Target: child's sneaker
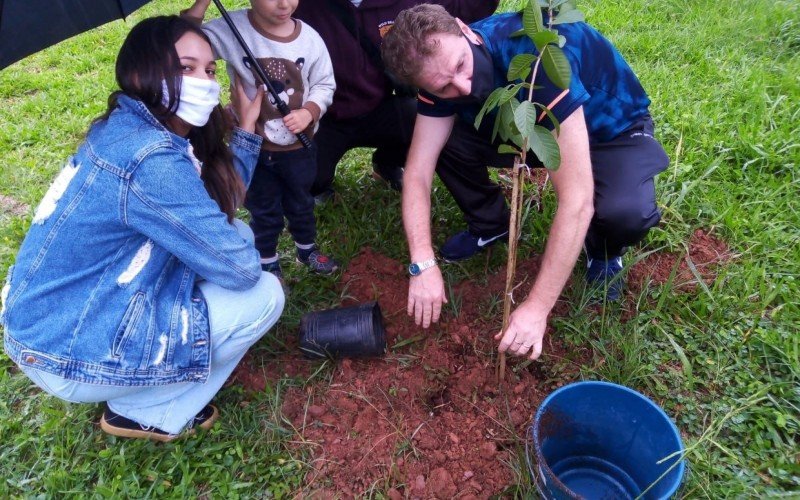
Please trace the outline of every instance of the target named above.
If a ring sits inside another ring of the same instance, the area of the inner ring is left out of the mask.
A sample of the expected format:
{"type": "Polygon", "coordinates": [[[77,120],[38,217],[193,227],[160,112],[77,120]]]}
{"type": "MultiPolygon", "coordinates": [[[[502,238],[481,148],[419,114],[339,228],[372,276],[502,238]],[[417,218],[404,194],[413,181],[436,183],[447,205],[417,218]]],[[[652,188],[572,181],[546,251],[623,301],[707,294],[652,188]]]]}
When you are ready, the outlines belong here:
{"type": "Polygon", "coordinates": [[[113,435],[120,437],[133,438],[142,438],[154,440],[162,442],[169,442],[188,434],[193,434],[197,427],[206,430],[210,429],[219,416],[217,408],[213,405],[209,404],[204,407],[194,418],[187,427],[185,431],[180,434],[170,434],[160,429],[153,427],[145,426],[135,421],[113,412],[110,408],[106,407],[100,421],[101,429],[107,433],[113,435]]]}
{"type": "Polygon", "coordinates": [[[300,263],[308,266],[310,270],[316,273],[325,275],[330,274],[338,270],[338,265],[335,260],[319,252],[319,250],[315,247],[308,249],[297,249],[297,261],[300,263]]]}
{"type": "Polygon", "coordinates": [[[276,276],[279,280],[283,281],[283,277],[281,267],[279,261],[276,260],[275,262],[267,263],[261,263],[261,267],[263,271],[271,273],[276,276]]]}
{"type": "Polygon", "coordinates": [[[623,265],[621,256],[611,258],[607,260],[595,259],[587,257],[587,264],[586,279],[588,284],[594,289],[601,289],[605,291],[605,297],[607,301],[615,301],[620,299],[624,285],[624,280],[622,275],[623,265]]]}

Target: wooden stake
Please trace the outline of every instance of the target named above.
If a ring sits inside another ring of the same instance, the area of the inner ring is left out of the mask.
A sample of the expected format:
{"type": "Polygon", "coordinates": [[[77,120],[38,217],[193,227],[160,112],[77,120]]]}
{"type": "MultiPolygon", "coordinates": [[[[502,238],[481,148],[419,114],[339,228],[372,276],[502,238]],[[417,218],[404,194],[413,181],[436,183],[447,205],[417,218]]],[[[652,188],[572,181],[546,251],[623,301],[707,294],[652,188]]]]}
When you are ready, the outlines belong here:
{"type": "MultiPolygon", "coordinates": [[[[512,297],[516,267],[517,248],[519,236],[521,204],[522,198],[522,179],[521,172],[522,166],[520,156],[516,156],[514,162],[512,173],[512,188],[511,211],[509,226],[509,235],[507,269],[507,274],[504,299],[504,304],[502,330],[504,333],[507,329],[511,311],[512,297]]],[[[506,358],[505,353],[501,352],[499,357],[498,376],[498,381],[503,382],[505,376],[506,358]]]]}

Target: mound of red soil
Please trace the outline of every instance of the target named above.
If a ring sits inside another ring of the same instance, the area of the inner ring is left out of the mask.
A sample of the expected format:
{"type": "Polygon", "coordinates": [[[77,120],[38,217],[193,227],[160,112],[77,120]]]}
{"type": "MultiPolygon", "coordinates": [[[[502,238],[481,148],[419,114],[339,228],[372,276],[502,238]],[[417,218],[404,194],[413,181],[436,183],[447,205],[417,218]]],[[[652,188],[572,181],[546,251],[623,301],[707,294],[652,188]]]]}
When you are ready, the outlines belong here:
{"type": "MultiPolygon", "coordinates": [[[[345,306],[377,299],[383,312],[388,344],[387,356],[379,359],[339,361],[329,380],[304,388],[291,388],[284,394],[283,416],[296,430],[295,446],[306,449],[313,457],[302,495],[323,498],[359,496],[371,491],[385,492],[391,498],[484,498],[497,494],[518,481],[508,464],[514,454],[523,453],[525,432],[540,401],[554,388],[576,379],[579,366],[591,359],[587,348],[566,347],[549,332],[545,339],[545,364],[509,357],[506,380],[501,388],[496,377],[496,343],[492,337],[500,328],[502,305],[493,309],[488,305],[492,297],[502,297],[506,273],[505,266],[489,276],[485,282],[464,282],[454,285],[450,299],[460,297],[459,317],[449,315],[426,331],[416,326],[406,313],[408,277],[402,264],[367,248],[349,263],[340,283],[345,306]],[[562,361],[556,381],[548,379],[547,366],[554,358],[562,361]]],[[[704,280],[712,280],[715,266],[731,256],[725,243],[699,230],[690,239],[688,256],[657,252],[633,266],[629,274],[633,291],[651,282],[665,283],[675,265],[679,265],[675,282],[681,290],[691,290],[694,276],[688,266],[687,257],[704,280]]],[[[296,353],[288,353],[256,372],[246,358],[232,378],[252,390],[263,391],[267,382],[286,376],[307,376],[319,365],[303,360],[296,353]]],[[[516,298],[519,303],[528,293],[540,266],[538,257],[518,262],[516,298]]],[[[559,302],[552,314],[563,315],[569,304],[559,302]]]]}
{"type": "Polygon", "coordinates": [[[716,278],[716,272],[719,266],[732,258],[732,253],[725,242],[714,236],[709,231],[697,229],[691,237],[688,243],[687,251],[682,253],[660,252],[653,253],[631,267],[628,274],[628,281],[632,290],[638,292],[649,283],[659,285],[666,283],[673,271],[677,267],[672,283],[674,290],[684,292],[694,292],[698,284],[698,276],[706,285],[710,285],[716,278]]]}
{"type": "MultiPolygon", "coordinates": [[[[454,287],[453,295],[462,297],[459,318],[438,324],[424,332],[406,315],[407,278],[403,265],[367,248],[350,263],[341,280],[346,304],[377,300],[384,314],[389,350],[381,360],[340,361],[330,382],[312,390],[290,389],[285,396],[283,411],[313,454],[312,471],[307,478],[308,489],[305,494],[357,496],[373,488],[396,497],[424,498],[483,497],[499,493],[516,480],[506,462],[525,445],[522,438],[538,404],[551,389],[542,379],[538,364],[510,358],[505,385],[501,390],[496,378],[496,342],[491,338],[499,330],[498,317],[482,318],[479,307],[491,296],[504,292],[505,268],[490,276],[487,283],[463,282],[454,287]]],[[[528,292],[539,267],[538,258],[519,263],[518,274],[523,283],[514,294],[521,300],[528,292]]],[[[567,353],[561,343],[549,341],[545,348],[547,354],[575,359],[578,355],[567,353]]]]}

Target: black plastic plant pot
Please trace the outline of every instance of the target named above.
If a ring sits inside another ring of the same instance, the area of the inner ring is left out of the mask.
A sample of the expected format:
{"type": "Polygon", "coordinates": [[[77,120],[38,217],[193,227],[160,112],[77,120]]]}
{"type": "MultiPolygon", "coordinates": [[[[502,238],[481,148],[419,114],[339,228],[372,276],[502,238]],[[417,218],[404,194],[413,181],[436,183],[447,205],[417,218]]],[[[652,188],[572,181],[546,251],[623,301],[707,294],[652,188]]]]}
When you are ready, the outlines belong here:
{"type": "Polygon", "coordinates": [[[300,340],[299,347],[306,357],[315,359],[328,358],[353,358],[382,356],[387,348],[381,310],[377,302],[370,302],[356,306],[309,313],[302,317],[300,325],[300,340]]]}

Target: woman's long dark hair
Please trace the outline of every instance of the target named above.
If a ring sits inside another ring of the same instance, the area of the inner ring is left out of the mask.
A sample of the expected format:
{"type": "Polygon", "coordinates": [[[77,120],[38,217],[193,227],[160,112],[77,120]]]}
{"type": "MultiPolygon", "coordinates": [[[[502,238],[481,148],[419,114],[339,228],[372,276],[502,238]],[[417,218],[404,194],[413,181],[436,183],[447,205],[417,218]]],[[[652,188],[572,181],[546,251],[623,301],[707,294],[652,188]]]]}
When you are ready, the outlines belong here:
{"type": "MultiPolygon", "coordinates": [[[[117,108],[119,95],[123,94],[142,102],[162,124],[175,115],[179,102],[182,68],[175,44],[187,32],[195,33],[211,44],[208,38],[199,26],[177,16],[160,16],[146,19],[137,24],[126,37],[116,61],[116,79],[120,89],[110,95],[106,112],[94,121],[104,121],[117,108]],[[163,94],[162,82],[166,82],[169,100],[165,106],[162,102],[163,94]]],[[[203,163],[202,176],[206,190],[228,217],[229,222],[233,220],[235,212],[244,200],[245,187],[233,167],[232,156],[225,142],[226,136],[229,129],[222,108],[218,105],[212,113],[207,124],[201,127],[192,127],[188,137],[197,158],[203,163]]]]}

